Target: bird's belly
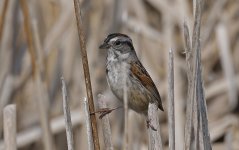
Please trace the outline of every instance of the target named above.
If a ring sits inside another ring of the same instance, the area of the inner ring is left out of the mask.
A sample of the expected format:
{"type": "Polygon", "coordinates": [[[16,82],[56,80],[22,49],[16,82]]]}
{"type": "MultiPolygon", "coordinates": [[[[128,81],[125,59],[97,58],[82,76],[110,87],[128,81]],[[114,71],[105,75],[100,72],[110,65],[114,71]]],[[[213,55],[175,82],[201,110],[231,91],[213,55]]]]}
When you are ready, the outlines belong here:
{"type": "Polygon", "coordinates": [[[128,91],[128,101],[129,107],[136,111],[136,112],[143,113],[147,112],[148,108],[149,99],[148,94],[148,93],[143,86],[138,80],[133,80],[129,78],[128,81],[130,83],[128,87],[130,89],[126,90],[128,91]]]}
{"type": "Polygon", "coordinates": [[[128,103],[129,108],[130,108],[137,112],[142,113],[146,113],[147,111],[149,100],[147,94],[148,96],[148,94],[142,86],[141,84],[135,82],[137,82],[138,81],[133,81],[126,74],[126,79],[124,79],[125,75],[124,76],[122,72],[119,72],[119,69],[114,69],[116,70],[112,70],[108,71],[107,76],[107,80],[110,87],[115,96],[121,101],[123,102],[124,92],[124,88],[126,88],[126,91],[128,103]],[[126,86],[125,84],[126,81],[126,86]]]}
{"type": "Polygon", "coordinates": [[[118,98],[122,98],[123,94],[122,95],[124,86],[123,79],[124,81],[123,77],[124,79],[123,73],[119,70],[121,69],[108,68],[107,77],[107,81],[112,91],[118,98]]]}

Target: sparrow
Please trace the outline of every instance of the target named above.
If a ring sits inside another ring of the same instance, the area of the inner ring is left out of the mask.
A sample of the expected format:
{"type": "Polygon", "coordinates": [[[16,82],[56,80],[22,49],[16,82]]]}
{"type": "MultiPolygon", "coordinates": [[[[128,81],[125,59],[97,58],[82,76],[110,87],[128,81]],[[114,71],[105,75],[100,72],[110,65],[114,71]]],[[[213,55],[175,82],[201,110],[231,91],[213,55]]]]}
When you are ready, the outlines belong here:
{"type": "Polygon", "coordinates": [[[160,110],[164,111],[160,95],[153,81],[148,73],[138,58],[134,48],[133,43],[130,37],[124,34],[118,33],[112,33],[107,36],[104,41],[99,47],[99,49],[107,49],[106,73],[107,79],[108,84],[113,93],[119,100],[123,102],[124,92],[125,87],[127,91],[128,107],[137,112],[142,114],[147,115],[149,103],[153,103],[158,106],[160,110]]]}

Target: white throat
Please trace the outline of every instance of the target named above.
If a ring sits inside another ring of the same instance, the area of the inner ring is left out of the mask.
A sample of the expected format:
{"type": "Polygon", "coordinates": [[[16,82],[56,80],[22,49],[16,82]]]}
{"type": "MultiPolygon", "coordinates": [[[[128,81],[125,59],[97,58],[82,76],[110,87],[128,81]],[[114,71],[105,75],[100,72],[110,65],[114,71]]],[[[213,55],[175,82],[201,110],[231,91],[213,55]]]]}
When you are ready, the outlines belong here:
{"type": "Polygon", "coordinates": [[[114,50],[110,49],[108,52],[107,60],[108,62],[112,62],[121,61],[127,59],[129,57],[130,53],[126,53],[122,54],[121,52],[114,50]]]}

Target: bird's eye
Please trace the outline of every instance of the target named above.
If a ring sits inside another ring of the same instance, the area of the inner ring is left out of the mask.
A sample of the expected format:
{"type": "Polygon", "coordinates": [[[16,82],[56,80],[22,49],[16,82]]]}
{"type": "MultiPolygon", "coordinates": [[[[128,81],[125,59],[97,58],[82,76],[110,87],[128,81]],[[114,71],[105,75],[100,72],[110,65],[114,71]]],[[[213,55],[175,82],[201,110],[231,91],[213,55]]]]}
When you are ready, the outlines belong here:
{"type": "Polygon", "coordinates": [[[122,43],[120,41],[116,41],[115,44],[117,46],[118,46],[122,43]]]}

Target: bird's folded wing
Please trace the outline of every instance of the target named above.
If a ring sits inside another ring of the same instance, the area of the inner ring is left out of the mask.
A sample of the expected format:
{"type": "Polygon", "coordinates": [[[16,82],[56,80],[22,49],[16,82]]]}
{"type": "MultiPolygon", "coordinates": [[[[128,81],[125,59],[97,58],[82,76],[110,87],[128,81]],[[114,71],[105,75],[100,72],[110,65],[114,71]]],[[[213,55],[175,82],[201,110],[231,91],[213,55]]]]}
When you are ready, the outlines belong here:
{"type": "Polygon", "coordinates": [[[158,100],[157,101],[158,106],[162,111],[164,110],[162,105],[161,98],[157,89],[154,83],[146,70],[140,62],[133,62],[135,63],[131,63],[131,67],[130,70],[132,75],[137,78],[140,82],[145,88],[145,89],[153,95],[154,99],[158,100]]]}

